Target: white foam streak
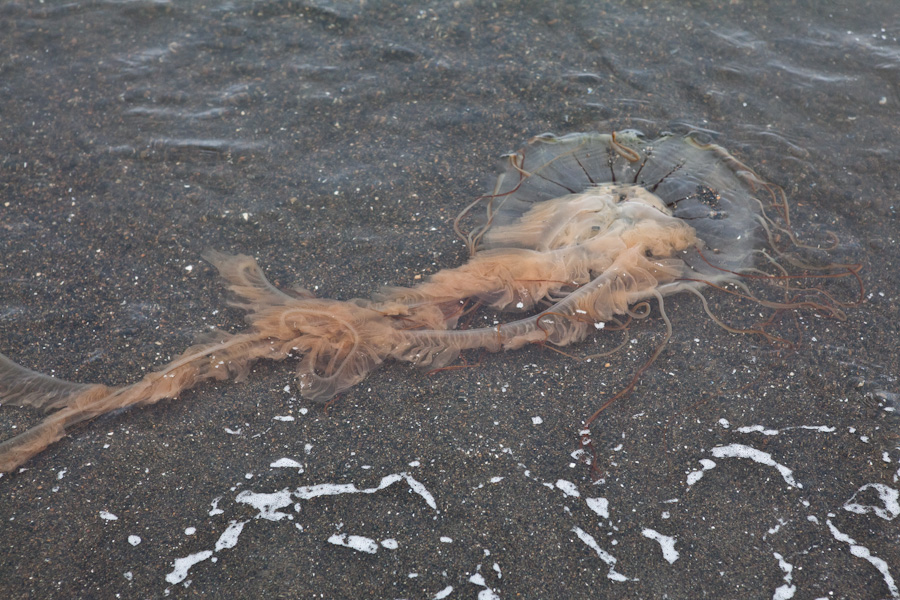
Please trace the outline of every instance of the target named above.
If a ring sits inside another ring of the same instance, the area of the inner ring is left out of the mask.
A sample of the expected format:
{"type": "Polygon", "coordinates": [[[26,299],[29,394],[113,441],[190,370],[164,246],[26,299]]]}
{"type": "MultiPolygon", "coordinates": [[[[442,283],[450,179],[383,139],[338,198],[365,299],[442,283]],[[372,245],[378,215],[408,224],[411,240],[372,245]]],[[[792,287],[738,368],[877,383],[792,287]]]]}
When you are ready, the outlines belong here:
{"type": "Polygon", "coordinates": [[[728,457],[748,459],[758,463],[776,468],[786,483],[791,486],[802,490],[802,484],[794,480],[792,470],[785,466],[775,461],[770,454],[743,444],[729,444],[731,445],[715,447],[711,451],[712,455],[718,458],[723,458],[728,457]]]}
{"type": "Polygon", "coordinates": [[[900,514],[900,491],[884,484],[876,483],[870,483],[859,488],[843,507],[847,511],[858,514],[865,514],[873,512],[879,517],[886,520],[892,520],[900,514]],[[866,505],[855,502],[856,496],[868,489],[872,489],[877,492],[881,501],[885,505],[882,507],[871,505],[866,505]]]}
{"type": "Polygon", "coordinates": [[[350,548],[360,552],[371,554],[375,554],[378,549],[378,543],[373,539],[362,536],[342,534],[334,534],[328,538],[328,542],[336,545],[350,548]]]}
{"type": "Polygon", "coordinates": [[[412,491],[422,497],[432,509],[437,510],[436,500],[423,484],[405,472],[384,476],[376,487],[359,489],[355,484],[321,484],[297,488],[293,495],[302,500],[308,500],[316,497],[356,493],[371,494],[384,489],[400,481],[405,480],[412,491]]]}
{"type": "Polygon", "coordinates": [[[213,555],[212,551],[207,550],[193,554],[186,557],[174,560],[174,568],[172,572],[166,575],[166,581],[171,584],[176,584],[181,582],[186,578],[191,567],[198,563],[206,560],[213,555]]]}
{"type": "Polygon", "coordinates": [[[792,577],[793,565],[786,562],[781,554],[774,552],[773,554],[779,563],[779,567],[784,574],[784,578],[785,584],[778,587],[773,595],[773,600],[789,600],[794,597],[796,590],[796,586],[792,584],[792,577]]]}
{"type": "Polygon", "coordinates": [[[614,569],[617,559],[601,548],[593,536],[576,526],[572,530],[579,538],[584,543],[594,551],[602,561],[609,566],[609,570],[607,576],[611,580],[619,582],[623,582],[631,580],[614,569]]]}
{"type": "Polygon", "coordinates": [[[230,549],[236,546],[240,534],[244,526],[249,521],[231,521],[228,527],[220,536],[215,546],[215,552],[218,552],[224,549],[230,549]]]}
{"type": "Polygon", "coordinates": [[[287,489],[272,493],[256,493],[248,490],[242,492],[235,498],[236,502],[248,504],[260,511],[254,518],[262,518],[267,520],[278,521],[289,516],[287,513],[279,512],[278,509],[290,506],[292,502],[290,493],[287,489]]]}
{"type": "Polygon", "coordinates": [[[867,561],[880,572],[891,594],[891,598],[900,599],[900,590],[891,574],[887,562],[876,556],[872,555],[868,548],[860,545],[852,538],[837,529],[829,518],[826,522],[834,538],[849,545],[851,554],[856,557],[861,558],[867,561]]]}
{"type": "Polygon", "coordinates": [[[672,565],[680,556],[675,549],[675,537],[664,535],[650,528],[645,528],[642,532],[643,536],[659,543],[663,554],[663,558],[672,565]]]}

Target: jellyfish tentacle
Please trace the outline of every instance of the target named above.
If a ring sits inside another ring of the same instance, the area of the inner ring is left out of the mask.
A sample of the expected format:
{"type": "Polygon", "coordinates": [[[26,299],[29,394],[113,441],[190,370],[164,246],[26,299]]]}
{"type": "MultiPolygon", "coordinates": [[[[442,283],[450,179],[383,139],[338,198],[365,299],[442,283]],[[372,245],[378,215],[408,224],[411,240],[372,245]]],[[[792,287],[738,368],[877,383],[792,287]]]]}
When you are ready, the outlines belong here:
{"type": "Polygon", "coordinates": [[[299,354],[296,375],[303,397],[323,402],[356,384],[389,358],[440,371],[469,349],[512,350],[534,342],[556,348],[584,339],[597,323],[614,323],[609,329],[626,330],[634,319],[649,318],[654,297],[666,329],[664,338],[629,383],[584,421],[588,428],[612,402],[630,392],[672,337],[672,325],[664,307],[664,297],[685,291],[699,296],[704,313],[728,332],[755,334],[774,344],[792,345],[773,328],[778,317],[789,311],[808,310],[836,319],[846,318],[843,309],[865,299],[859,264],[806,264],[797,249],[823,250],[802,244],[794,232],[784,189],[769,183],[719,145],[702,143],[694,136],[665,135],[649,142],[639,131],[621,131],[606,135],[595,133],[534,136],[523,149],[508,155],[506,170],[497,179],[491,192],[468,203],[453,220],[453,228],[471,255],[463,266],[442,270],[412,288],[387,288],[371,299],[335,300],[318,298],[302,287],[289,294],[271,285],[253,257],[208,251],[203,256],[217,268],[231,295],[229,304],[246,312],[247,329],[234,334],[216,330],[205,333],[177,358],[131,385],[121,387],[65,382],[27,369],[0,355],[0,401],[54,411],[34,428],[0,444],[0,471],[10,470],[64,435],[74,425],[115,409],[171,398],[204,380],[243,379],[258,359],[282,360],[299,354]],[[713,289],[769,309],[768,318],[749,328],[732,327],[714,315],[703,291],[713,289]],[[457,329],[460,318],[472,314],[472,306],[531,313],[492,327],[457,329]],[[855,277],[860,298],[848,303],[822,287],[828,280],[855,277]],[[483,216],[476,220],[472,214],[481,206],[483,216]]]}

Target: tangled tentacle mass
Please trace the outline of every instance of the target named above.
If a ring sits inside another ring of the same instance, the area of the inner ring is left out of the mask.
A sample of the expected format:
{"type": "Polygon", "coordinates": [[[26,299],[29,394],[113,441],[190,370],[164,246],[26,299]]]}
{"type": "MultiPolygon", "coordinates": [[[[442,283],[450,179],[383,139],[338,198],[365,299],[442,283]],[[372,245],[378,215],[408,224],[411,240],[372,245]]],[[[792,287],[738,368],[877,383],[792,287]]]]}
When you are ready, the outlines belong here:
{"type": "MultiPolygon", "coordinates": [[[[468,246],[471,256],[466,264],[437,272],[415,288],[386,288],[372,298],[343,301],[319,298],[304,289],[286,293],[272,286],[252,257],[208,251],[203,256],[217,268],[232,294],[232,305],[247,312],[248,328],[238,333],[208,332],[176,359],[132,385],[116,388],[62,381],[27,369],[0,355],[0,403],[43,409],[50,413],[38,426],[0,444],[0,471],[9,472],[65,435],[73,425],[123,407],[156,403],[208,379],[243,378],[257,359],[283,360],[298,355],[297,379],[303,397],[322,402],[355,385],[389,358],[435,369],[449,365],[465,350],[479,348],[495,351],[541,342],[561,346],[581,341],[601,323],[636,314],[635,306],[654,298],[671,335],[662,298],[684,290],[700,295],[705,312],[730,331],[759,334],[774,342],[786,342],[763,323],[754,327],[732,327],[711,314],[703,289],[724,290],[777,312],[802,308],[840,319],[843,304],[807,280],[857,275],[854,265],[809,265],[791,252],[800,246],[792,233],[785,195],[718,146],[675,134],[650,141],[634,130],[608,134],[540,135],[511,156],[492,193],[474,200],[456,219],[453,226],[468,246]],[[457,329],[458,318],[473,301],[516,316],[494,327],[457,329]]],[[[584,423],[593,421],[606,404],[584,423]]]]}

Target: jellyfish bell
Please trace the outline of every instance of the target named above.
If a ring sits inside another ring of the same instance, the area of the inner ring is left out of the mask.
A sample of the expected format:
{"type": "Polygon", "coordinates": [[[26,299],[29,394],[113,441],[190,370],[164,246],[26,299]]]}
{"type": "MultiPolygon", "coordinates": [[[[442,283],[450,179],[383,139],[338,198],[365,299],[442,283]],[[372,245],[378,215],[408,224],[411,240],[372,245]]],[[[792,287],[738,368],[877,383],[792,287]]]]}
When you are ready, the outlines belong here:
{"type": "Polygon", "coordinates": [[[764,245],[767,214],[758,195],[767,185],[719,146],[701,143],[689,135],[667,135],[651,141],[639,132],[632,130],[613,134],[577,133],[561,136],[547,134],[533,138],[525,148],[510,156],[506,171],[498,178],[493,193],[485,197],[486,214],[480,224],[465,236],[472,251],[508,246],[548,249],[570,239],[583,240],[588,229],[596,238],[605,234],[614,222],[620,229],[656,215],[645,210],[651,207],[693,229],[697,241],[692,247],[683,249],[679,257],[685,264],[685,277],[719,282],[733,278],[732,272],[741,272],[753,266],[755,251],[764,245]],[[587,216],[590,201],[607,209],[587,216]],[[522,231],[518,239],[512,233],[522,231]],[[580,234],[573,234],[581,226],[580,234]]]}
{"type": "Polygon", "coordinates": [[[614,183],[603,183],[589,186],[584,191],[551,199],[534,205],[516,220],[506,225],[491,227],[484,235],[482,249],[512,247],[528,248],[539,251],[552,251],[581,244],[604,237],[620,235],[643,221],[662,220],[673,215],[659,197],[640,186],[614,183]]]}

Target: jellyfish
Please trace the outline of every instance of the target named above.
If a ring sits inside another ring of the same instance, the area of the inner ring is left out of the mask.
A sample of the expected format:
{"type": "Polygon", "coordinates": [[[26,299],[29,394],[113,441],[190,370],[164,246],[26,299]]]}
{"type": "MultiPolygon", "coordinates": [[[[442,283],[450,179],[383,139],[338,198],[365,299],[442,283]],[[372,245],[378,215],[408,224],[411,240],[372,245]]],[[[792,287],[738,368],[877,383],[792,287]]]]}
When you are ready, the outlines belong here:
{"type": "MultiPolygon", "coordinates": [[[[302,287],[285,292],[269,283],[254,258],[209,250],[203,255],[218,271],[231,293],[230,305],[246,312],[247,328],[236,333],[214,330],[203,334],[177,358],[133,384],[119,387],[63,381],[28,369],[0,354],[0,403],[32,407],[49,413],[38,425],[0,444],[0,472],[9,472],[66,435],[74,425],[120,408],[157,403],[207,380],[244,379],[255,362],[299,357],[296,374],[301,395],[308,400],[325,401],[361,382],[374,368],[391,359],[435,370],[451,365],[466,349],[512,350],[534,343],[557,347],[578,343],[608,322],[648,314],[653,300],[666,326],[666,342],[672,333],[663,298],[684,291],[698,296],[705,312],[729,331],[762,335],[774,343],[787,342],[763,325],[749,328],[731,326],[713,314],[702,291],[711,288],[725,291],[778,312],[805,308],[841,320],[845,304],[818,286],[803,287],[807,278],[855,277],[861,287],[856,265],[809,265],[790,250],[804,247],[792,233],[788,205],[782,190],[764,181],[720,146],[702,143],[691,135],[667,135],[651,140],[635,130],[611,134],[585,133],[538,136],[509,158],[492,191],[466,206],[452,224],[471,254],[463,265],[438,271],[417,286],[383,288],[371,298],[344,301],[317,297],[302,287]],[[494,327],[461,328],[459,319],[474,303],[510,316],[494,327]],[[751,287],[759,281],[775,293],[761,294],[751,287]]],[[[582,424],[587,428],[610,402],[624,394],[662,350],[665,340],[630,384],[582,424]]]]}

